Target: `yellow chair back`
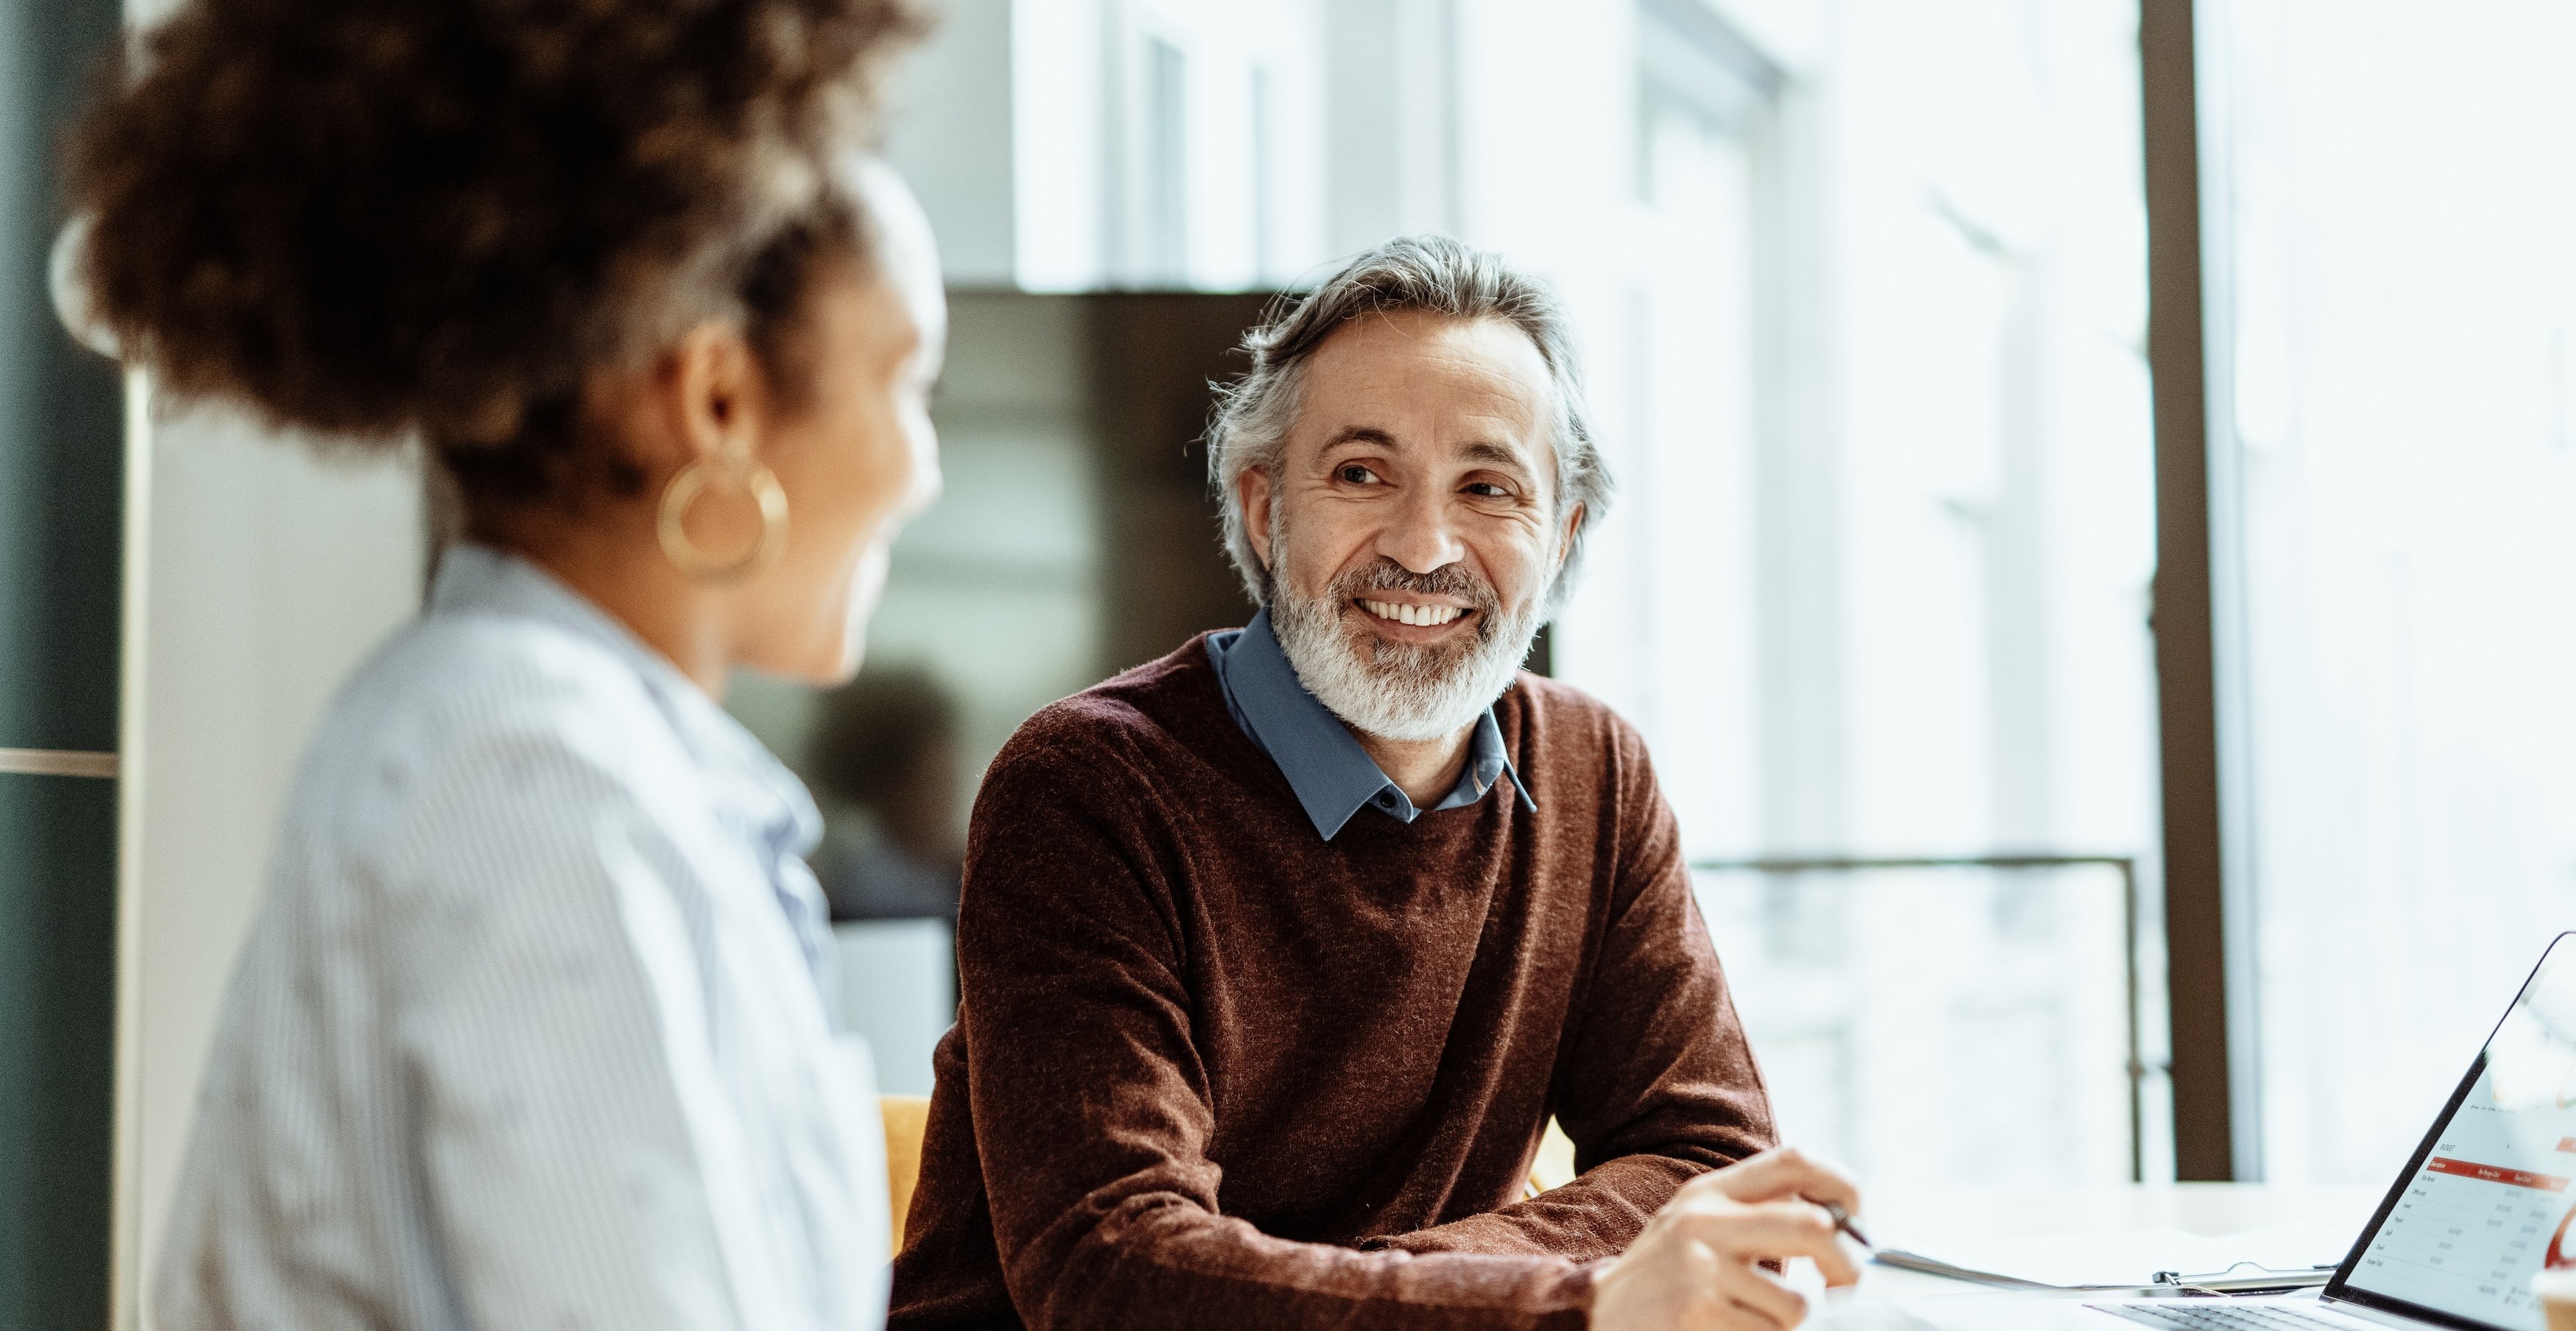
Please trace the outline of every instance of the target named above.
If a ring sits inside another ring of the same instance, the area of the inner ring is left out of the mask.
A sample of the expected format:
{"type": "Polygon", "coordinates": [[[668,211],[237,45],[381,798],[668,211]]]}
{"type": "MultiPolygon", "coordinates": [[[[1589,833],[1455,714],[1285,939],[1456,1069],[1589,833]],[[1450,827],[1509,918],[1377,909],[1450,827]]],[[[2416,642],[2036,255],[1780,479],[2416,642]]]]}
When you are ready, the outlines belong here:
{"type": "Polygon", "coordinates": [[[1552,1116],[1548,1121],[1533,1161],[1526,1195],[1535,1196],[1570,1182],[1576,1177],[1574,1145],[1552,1116]]]}
{"type": "Polygon", "coordinates": [[[890,1235],[893,1252],[901,1251],[909,1205],[918,1180],[929,1102],[926,1096],[883,1095],[878,1098],[886,1141],[886,1164],[891,1222],[890,1235]]]}

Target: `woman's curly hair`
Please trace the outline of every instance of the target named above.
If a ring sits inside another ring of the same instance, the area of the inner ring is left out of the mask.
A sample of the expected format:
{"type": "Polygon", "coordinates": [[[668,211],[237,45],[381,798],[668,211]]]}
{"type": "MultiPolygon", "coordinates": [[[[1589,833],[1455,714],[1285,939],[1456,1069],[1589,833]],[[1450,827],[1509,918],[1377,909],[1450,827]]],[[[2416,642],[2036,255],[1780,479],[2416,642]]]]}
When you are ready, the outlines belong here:
{"type": "Polygon", "coordinates": [[[72,206],[90,220],[83,274],[97,318],[176,394],[245,399],[277,423],[366,440],[426,439],[468,486],[540,494],[566,482],[582,380],[596,367],[636,364],[708,317],[742,318],[755,336],[794,312],[804,269],[822,248],[861,246],[856,212],[832,166],[868,127],[879,70],[921,27],[909,0],[196,0],[144,37],[69,145],[72,206]]]}

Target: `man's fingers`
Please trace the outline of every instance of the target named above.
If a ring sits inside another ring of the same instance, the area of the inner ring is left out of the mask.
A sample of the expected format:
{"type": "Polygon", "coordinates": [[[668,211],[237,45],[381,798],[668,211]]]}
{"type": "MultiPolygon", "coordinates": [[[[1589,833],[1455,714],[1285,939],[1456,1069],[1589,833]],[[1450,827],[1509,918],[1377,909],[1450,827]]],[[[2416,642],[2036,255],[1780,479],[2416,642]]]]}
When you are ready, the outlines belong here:
{"type": "Polygon", "coordinates": [[[1694,1180],[1691,1187],[1717,1191],[1739,1202],[1765,1202],[1795,1196],[1822,1204],[1841,1205],[1847,1213],[1858,1214],[1861,1199],[1856,1183],[1836,1166],[1812,1157],[1792,1146],[1768,1150],[1694,1180]]]}
{"type": "Polygon", "coordinates": [[[1719,1294],[1707,1294],[1693,1299],[1689,1306],[1678,1313],[1667,1326],[1659,1327],[1656,1331],[1791,1331],[1791,1325],[1782,1323],[1771,1313],[1719,1294]]]}
{"type": "Polygon", "coordinates": [[[1815,1254],[1814,1258],[1829,1287],[1843,1287],[1857,1284],[1861,1274],[1851,1259],[1849,1251],[1841,1242],[1837,1241],[1830,1244],[1826,1253],[1815,1254]]]}
{"type": "Polygon", "coordinates": [[[1839,1263],[1843,1271],[1851,1270],[1830,1217],[1819,1207],[1800,1201],[1779,1201],[1715,1211],[1684,1211],[1671,1218],[1688,1236],[1708,1246],[1721,1257],[1755,1259],[1803,1256],[1839,1263]]]}
{"type": "Polygon", "coordinates": [[[1806,1299],[1748,1260],[1721,1258],[1718,1283],[1719,1294],[1736,1305],[1785,1331],[1798,1325],[1805,1317],[1807,1305],[1806,1299]]]}
{"type": "Polygon", "coordinates": [[[1693,1331],[1791,1331],[1795,1324],[1781,1322],[1772,1314],[1747,1304],[1729,1299],[1718,1298],[1706,1301],[1686,1318],[1685,1325],[1693,1331]]]}
{"type": "Polygon", "coordinates": [[[1718,1210],[1678,1212],[1673,1218],[1692,1237],[1722,1255],[1755,1259],[1806,1256],[1815,1260],[1829,1287],[1856,1285],[1861,1276],[1828,1213],[1813,1204],[1796,1200],[1784,1200],[1718,1210]]]}
{"type": "Polygon", "coordinates": [[[1742,1331],[1791,1331],[1796,1322],[1783,1322],[1771,1314],[1743,1302],[1730,1300],[1724,1305],[1724,1315],[1729,1325],[1742,1331]]]}

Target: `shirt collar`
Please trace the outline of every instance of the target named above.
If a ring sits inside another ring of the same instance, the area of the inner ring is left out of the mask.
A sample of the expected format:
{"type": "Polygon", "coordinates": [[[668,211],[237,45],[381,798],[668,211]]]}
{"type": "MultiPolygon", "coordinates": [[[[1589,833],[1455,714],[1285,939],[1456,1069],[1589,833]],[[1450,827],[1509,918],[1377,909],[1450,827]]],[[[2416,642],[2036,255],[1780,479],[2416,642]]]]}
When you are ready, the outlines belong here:
{"type": "MultiPolygon", "coordinates": [[[[1360,809],[1373,806],[1409,825],[1422,811],[1380,769],[1343,721],[1306,689],[1275,638],[1266,606],[1242,630],[1211,635],[1207,648],[1229,710],[1239,727],[1281,770],[1318,834],[1330,841],[1360,809]]],[[[1507,774],[1522,809],[1535,810],[1535,803],[1508,756],[1491,707],[1476,722],[1459,782],[1435,810],[1474,804],[1507,774]]]]}
{"type": "Polygon", "coordinates": [[[543,622],[599,646],[633,670],[702,772],[709,776],[710,794],[780,855],[803,857],[821,838],[821,816],[805,787],[778,759],[670,661],[588,599],[523,558],[478,545],[455,544],[442,551],[427,606],[431,615],[492,615],[543,622]]]}

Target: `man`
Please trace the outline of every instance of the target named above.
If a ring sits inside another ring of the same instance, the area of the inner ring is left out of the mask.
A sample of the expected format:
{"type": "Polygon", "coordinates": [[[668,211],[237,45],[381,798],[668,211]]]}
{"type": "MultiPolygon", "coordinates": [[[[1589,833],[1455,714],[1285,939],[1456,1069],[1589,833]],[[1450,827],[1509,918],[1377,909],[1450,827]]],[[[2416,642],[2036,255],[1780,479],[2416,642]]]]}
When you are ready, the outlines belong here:
{"type": "Polygon", "coordinates": [[[1223,400],[1210,441],[1228,548],[1260,610],[1244,630],[1211,635],[1032,717],[991,767],[974,813],[960,931],[961,1024],[941,1045],[921,1175],[894,1275],[894,1327],[987,1327],[1789,1327],[1805,1309],[1760,1262],[1808,1254],[1839,1284],[1855,1277],[1821,1203],[1858,1206],[1847,1179],[1770,1145],[1769,1107],[1688,887],[1673,820],[1634,732],[1584,695],[1515,669],[1563,591],[1609,483],[1587,431],[1563,315],[1537,284],[1450,240],[1419,237],[1366,253],[1247,343],[1254,368],[1223,400]],[[1525,1199],[1533,1150],[1551,1114],[1576,1142],[1580,1179],[1525,1199]]]}

